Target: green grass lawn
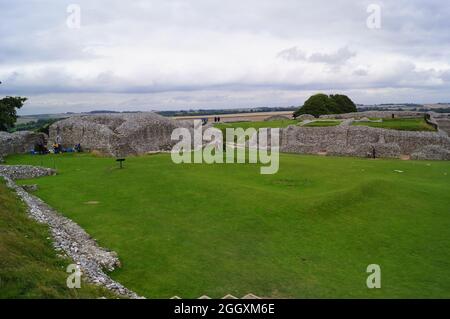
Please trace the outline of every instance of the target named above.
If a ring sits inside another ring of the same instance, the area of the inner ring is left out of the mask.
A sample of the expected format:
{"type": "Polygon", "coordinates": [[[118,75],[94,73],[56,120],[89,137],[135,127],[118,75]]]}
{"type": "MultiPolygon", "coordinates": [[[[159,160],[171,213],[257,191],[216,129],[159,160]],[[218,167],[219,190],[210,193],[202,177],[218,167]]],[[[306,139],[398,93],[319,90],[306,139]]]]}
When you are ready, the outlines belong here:
{"type": "Polygon", "coordinates": [[[69,260],[58,257],[51,244],[50,235],[46,226],[39,224],[28,217],[24,205],[15,194],[5,186],[3,180],[0,179],[0,299],[9,298],[97,298],[103,296],[117,298],[117,296],[99,287],[87,284],[82,282],[80,289],[69,289],[66,285],[66,281],[69,274],[65,272],[66,267],[73,262],[69,260]]]}
{"type": "MultiPolygon", "coordinates": [[[[215,124],[214,127],[221,130],[223,135],[224,139],[226,138],[226,128],[241,128],[245,130],[249,128],[254,128],[258,130],[262,128],[284,128],[290,125],[295,125],[299,123],[299,121],[286,119],[286,120],[259,121],[237,122],[227,123],[223,123],[215,124]]],[[[235,137],[235,142],[237,142],[238,137],[235,137]]],[[[247,135],[245,138],[247,141],[249,138],[247,135]]]]}
{"type": "Polygon", "coordinates": [[[341,122],[342,121],[334,120],[316,120],[318,121],[311,122],[304,125],[302,126],[305,127],[325,127],[336,126],[340,124],[341,122]]]}
{"type": "Polygon", "coordinates": [[[434,127],[430,125],[422,118],[413,118],[411,119],[408,118],[404,119],[385,119],[381,122],[353,122],[352,125],[361,126],[367,126],[381,128],[398,130],[415,131],[435,131],[434,127]]]}
{"type": "Polygon", "coordinates": [[[248,128],[254,128],[258,130],[258,129],[263,128],[284,128],[290,125],[295,125],[300,121],[296,120],[291,120],[287,119],[285,120],[262,121],[237,122],[229,123],[223,123],[215,124],[215,127],[222,130],[224,132],[226,128],[243,128],[244,130],[248,128]]]}
{"type": "Polygon", "coordinates": [[[118,169],[114,159],[72,154],[61,156],[15,156],[7,158],[8,164],[34,164],[57,168],[60,175],[33,180],[39,185],[38,196],[86,229],[103,246],[118,252],[124,267],[113,272],[112,277],[138,293],[150,298],[180,296],[184,298],[202,296],[221,297],[229,293],[239,296],[249,293],[269,297],[308,298],[315,297],[383,298],[450,297],[450,174],[450,162],[440,162],[356,159],[281,154],[279,172],[274,175],[259,175],[259,165],[251,164],[173,164],[168,154],[127,158],[124,169],[118,169]],[[380,264],[382,274],[382,288],[371,290],[366,287],[366,269],[369,264],[380,264]]]}

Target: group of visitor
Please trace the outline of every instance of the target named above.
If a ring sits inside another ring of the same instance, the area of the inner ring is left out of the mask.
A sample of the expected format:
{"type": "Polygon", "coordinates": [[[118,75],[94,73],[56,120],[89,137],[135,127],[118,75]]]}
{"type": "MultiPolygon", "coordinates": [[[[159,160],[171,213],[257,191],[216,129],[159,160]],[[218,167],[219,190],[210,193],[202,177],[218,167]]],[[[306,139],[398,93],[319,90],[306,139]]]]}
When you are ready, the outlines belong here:
{"type": "Polygon", "coordinates": [[[30,152],[35,155],[43,155],[52,153],[54,154],[67,153],[78,152],[82,152],[82,148],[80,143],[77,144],[72,147],[64,148],[61,143],[59,143],[55,141],[52,145],[50,149],[45,146],[44,143],[40,142],[36,144],[35,143],[34,150],[30,152]]]}

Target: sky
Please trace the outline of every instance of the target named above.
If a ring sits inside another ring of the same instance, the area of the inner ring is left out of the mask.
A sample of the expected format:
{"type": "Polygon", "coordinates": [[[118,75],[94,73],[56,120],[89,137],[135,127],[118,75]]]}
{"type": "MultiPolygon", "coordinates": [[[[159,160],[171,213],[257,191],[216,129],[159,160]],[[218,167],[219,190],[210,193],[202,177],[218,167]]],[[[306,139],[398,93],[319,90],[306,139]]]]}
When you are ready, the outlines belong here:
{"type": "Polygon", "coordinates": [[[258,107],[299,106],[311,95],[319,92],[347,94],[357,104],[450,102],[450,2],[446,0],[333,0],[226,0],[145,0],[124,1],[0,0],[0,96],[17,95],[29,97],[20,114],[75,112],[102,110],[131,111],[258,107]]]}

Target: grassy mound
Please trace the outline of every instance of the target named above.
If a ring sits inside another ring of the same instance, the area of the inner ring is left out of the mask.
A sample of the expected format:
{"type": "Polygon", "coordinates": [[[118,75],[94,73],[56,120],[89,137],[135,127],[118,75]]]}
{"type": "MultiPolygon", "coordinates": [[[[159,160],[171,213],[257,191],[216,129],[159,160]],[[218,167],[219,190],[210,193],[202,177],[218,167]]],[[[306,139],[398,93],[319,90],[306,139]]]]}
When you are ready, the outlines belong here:
{"type": "Polygon", "coordinates": [[[223,134],[225,134],[225,129],[228,128],[243,128],[244,130],[248,128],[254,128],[257,130],[261,128],[282,128],[286,127],[290,125],[295,125],[299,122],[296,120],[290,120],[286,119],[286,120],[261,121],[238,122],[228,123],[223,123],[215,124],[215,127],[221,130],[222,130],[223,134]]]}
{"type": "Polygon", "coordinates": [[[325,127],[336,126],[340,124],[341,122],[342,121],[332,120],[317,120],[306,124],[302,126],[305,127],[325,127]]]}
{"type": "Polygon", "coordinates": [[[380,128],[399,130],[412,131],[435,131],[434,127],[430,125],[422,118],[407,118],[403,119],[385,119],[381,122],[353,122],[352,125],[361,126],[366,126],[380,128]]]}
{"type": "MultiPolygon", "coordinates": [[[[298,124],[298,120],[291,120],[287,119],[285,120],[259,121],[239,122],[227,123],[223,123],[215,124],[214,127],[221,130],[223,135],[224,139],[226,138],[226,128],[241,128],[245,130],[249,128],[253,128],[257,130],[264,128],[284,128],[290,125],[294,125],[298,124]]],[[[247,141],[249,137],[247,135],[246,139],[247,141]]],[[[235,142],[238,140],[235,136],[235,142]]]]}
{"type": "Polygon", "coordinates": [[[94,298],[103,296],[112,297],[113,295],[101,288],[83,283],[81,289],[69,289],[66,285],[67,274],[65,270],[70,261],[57,257],[50,240],[47,227],[39,224],[29,218],[23,203],[0,180],[0,299],[7,298],[94,298]]]}
{"type": "Polygon", "coordinates": [[[119,169],[113,158],[96,158],[84,153],[60,156],[17,156],[8,158],[8,162],[56,166],[60,175],[34,180],[40,186],[37,195],[83,227],[103,246],[117,251],[123,264],[122,268],[111,273],[113,278],[146,297],[198,297],[204,294],[217,298],[229,293],[239,296],[249,293],[271,297],[359,297],[363,298],[388,297],[450,297],[450,216],[449,212],[450,162],[442,162],[355,159],[281,154],[280,171],[274,175],[259,175],[259,164],[173,164],[168,154],[127,158],[124,169],[119,169]],[[380,264],[382,273],[382,288],[370,290],[366,286],[368,264],[380,264]]]}

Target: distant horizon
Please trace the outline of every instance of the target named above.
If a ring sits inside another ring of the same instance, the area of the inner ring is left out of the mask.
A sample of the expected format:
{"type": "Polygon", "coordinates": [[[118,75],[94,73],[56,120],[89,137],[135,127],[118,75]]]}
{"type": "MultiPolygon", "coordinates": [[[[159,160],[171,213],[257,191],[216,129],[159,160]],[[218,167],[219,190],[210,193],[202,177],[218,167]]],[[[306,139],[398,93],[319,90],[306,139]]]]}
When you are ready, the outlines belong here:
{"type": "MultiPolygon", "coordinates": [[[[18,113],[19,117],[45,115],[68,114],[74,114],[97,113],[129,113],[162,112],[185,112],[208,111],[223,111],[244,110],[267,109],[285,109],[289,108],[294,109],[300,107],[301,105],[297,106],[277,106],[249,107],[209,108],[190,108],[186,109],[162,110],[155,109],[149,110],[123,110],[101,109],[93,109],[88,111],[84,111],[80,112],[72,111],[53,113],[24,113],[22,108],[18,113]]],[[[407,102],[403,103],[392,103],[370,104],[355,104],[359,107],[380,107],[380,108],[391,105],[394,106],[417,105],[421,106],[430,105],[450,105],[450,102],[424,103],[419,103],[407,102]]]]}

